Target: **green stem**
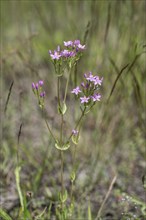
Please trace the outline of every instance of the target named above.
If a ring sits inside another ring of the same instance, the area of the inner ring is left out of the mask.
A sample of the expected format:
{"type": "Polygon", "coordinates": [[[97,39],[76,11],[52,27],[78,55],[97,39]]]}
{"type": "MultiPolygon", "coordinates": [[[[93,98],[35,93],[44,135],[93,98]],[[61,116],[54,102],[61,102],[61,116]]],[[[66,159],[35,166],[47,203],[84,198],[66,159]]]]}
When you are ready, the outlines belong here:
{"type": "Polygon", "coordinates": [[[44,113],[44,109],[42,107],[42,115],[44,119],[49,132],[56,143],[56,139],[52,131],[51,130],[51,129],[45,117],[44,113]]]}
{"type": "Polygon", "coordinates": [[[63,114],[61,114],[61,122],[60,135],[60,143],[62,146],[63,142],[63,114]]]}
{"type": "Polygon", "coordinates": [[[19,144],[17,144],[17,167],[19,164],[19,144]]]}
{"type": "MultiPolygon", "coordinates": [[[[64,162],[63,151],[60,151],[61,165],[61,198],[63,196],[64,192],[64,178],[63,173],[64,167],[63,160],[64,162]]],[[[63,202],[61,199],[61,208],[63,212],[63,202]]]]}
{"type": "MultiPolygon", "coordinates": [[[[79,125],[80,124],[82,119],[85,114],[86,109],[86,105],[84,109],[85,110],[83,110],[81,115],[78,121],[77,122],[77,123],[74,129],[76,130],[79,125]]],[[[68,139],[69,140],[70,140],[73,134],[71,132],[71,134],[68,139]]]]}
{"type": "Polygon", "coordinates": [[[56,139],[53,133],[52,132],[50,127],[46,119],[44,119],[49,132],[50,132],[50,133],[56,143],[56,139]]]}
{"type": "MultiPolygon", "coordinates": [[[[63,197],[64,191],[64,178],[63,174],[64,166],[64,162],[63,151],[60,151],[60,155],[61,167],[61,197],[63,197]]],[[[61,106],[60,99],[60,77],[58,77],[57,82],[57,90],[58,104],[59,108],[61,107],[60,104],[61,106]]],[[[60,135],[60,144],[62,147],[63,143],[63,115],[61,112],[61,120],[60,135]]],[[[63,202],[61,198],[61,207],[63,213],[63,202]]]]}
{"type": "Polygon", "coordinates": [[[64,158],[63,157],[63,151],[59,151],[61,152],[61,178],[62,192],[63,195],[64,191],[64,182],[63,179],[64,181],[63,174],[63,168],[64,170],[63,162],[64,158]]]}
{"type": "Polygon", "coordinates": [[[65,103],[66,102],[66,98],[68,89],[69,81],[71,73],[71,69],[70,69],[67,80],[65,89],[65,93],[63,102],[65,103]]]}
{"type": "MultiPolygon", "coordinates": [[[[73,172],[75,172],[75,162],[76,154],[76,150],[77,146],[75,144],[75,147],[73,155],[73,163],[72,168],[73,166],[73,172]]],[[[71,181],[71,191],[70,196],[71,204],[73,204],[73,191],[74,185],[74,181],[71,181]]]]}
{"type": "Polygon", "coordinates": [[[57,80],[57,91],[58,103],[59,108],[60,106],[60,77],[58,77],[57,80]]]}

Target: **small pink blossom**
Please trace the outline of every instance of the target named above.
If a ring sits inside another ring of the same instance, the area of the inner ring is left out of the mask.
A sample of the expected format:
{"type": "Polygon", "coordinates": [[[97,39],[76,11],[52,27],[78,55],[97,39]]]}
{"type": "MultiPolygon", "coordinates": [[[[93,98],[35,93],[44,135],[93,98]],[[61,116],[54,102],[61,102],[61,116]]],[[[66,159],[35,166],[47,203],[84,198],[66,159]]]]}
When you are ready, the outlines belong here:
{"type": "Polygon", "coordinates": [[[93,102],[100,101],[101,97],[101,95],[99,94],[95,94],[92,96],[91,97],[93,101],[93,102]]]}
{"type": "Polygon", "coordinates": [[[37,91],[39,87],[39,83],[36,83],[35,88],[37,91]]]}
{"type": "Polygon", "coordinates": [[[45,97],[45,93],[46,95],[45,91],[40,93],[40,97],[45,97]]]}
{"type": "Polygon", "coordinates": [[[66,47],[71,46],[74,44],[72,43],[74,42],[70,41],[65,42],[64,40],[64,46],[68,46],[66,47]]]}
{"type": "Polygon", "coordinates": [[[99,76],[95,76],[94,79],[94,85],[98,85],[96,84],[101,85],[102,84],[103,78],[100,79],[99,76]]]}
{"type": "Polygon", "coordinates": [[[33,89],[37,88],[35,87],[35,83],[32,83],[32,89],[33,89]]]}
{"type": "Polygon", "coordinates": [[[92,74],[92,72],[89,72],[87,75],[85,72],[84,76],[86,79],[87,80],[91,82],[92,82],[96,79],[95,78],[92,74]]]}
{"type": "Polygon", "coordinates": [[[54,54],[50,54],[51,58],[54,60],[59,60],[61,56],[57,51],[54,51],[54,54]]]}
{"type": "Polygon", "coordinates": [[[80,45],[80,40],[74,40],[74,45],[76,46],[80,45]]]}
{"type": "Polygon", "coordinates": [[[38,82],[40,86],[43,86],[44,83],[43,80],[41,80],[38,82]]]}
{"type": "Polygon", "coordinates": [[[79,87],[79,86],[75,88],[70,92],[76,94],[77,95],[81,92],[80,88],[79,87]]]}
{"type": "Polygon", "coordinates": [[[82,50],[86,49],[85,46],[85,45],[78,44],[77,47],[82,50]]]}
{"type": "Polygon", "coordinates": [[[84,97],[80,97],[81,103],[88,103],[88,102],[90,98],[85,96],[84,97]]]}
{"type": "Polygon", "coordinates": [[[76,135],[80,132],[77,130],[73,129],[72,132],[73,135],[76,135]]]}

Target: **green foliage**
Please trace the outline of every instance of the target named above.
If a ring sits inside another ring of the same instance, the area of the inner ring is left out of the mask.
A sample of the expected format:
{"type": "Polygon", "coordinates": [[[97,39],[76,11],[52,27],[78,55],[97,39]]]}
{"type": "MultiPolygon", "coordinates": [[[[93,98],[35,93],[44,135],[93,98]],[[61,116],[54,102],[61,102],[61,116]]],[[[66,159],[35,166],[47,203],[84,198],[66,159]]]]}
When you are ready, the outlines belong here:
{"type": "Polygon", "coordinates": [[[22,217],[27,219],[28,217],[30,220],[32,219],[29,211],[27,208],[27,202],[25,197],[22,192],[20,185],[20,175],[21,167],[19,166],[17,166],[15,170],[16,182],[16,186],[18,191],[21,207],[21,208],[19,212],[19,218],[23,218],[22,217]]]}
{"type": "Polygon", "coordinates": [[[12,219],[4,210],[0,208],[0,216],[2,219],[3,220],[12,220],[12,219]]]}
{"type": "Polygon", "coordinates": [[[64,144],[62,144],[58,142],[57,143],[56,141],[55,146],[58,150],[65,151],[69,149],[70,147],[70,143],[68,142],[64,144]]]}
{"type": "Polygon", "coordinates": [[[24,212],[25,207],[24,202],[24,200],[20,185],[20,175],[21,167],[19,167],[17,166],[15,170],[16,182],[16,184],[19,196],[20,200],[21,208],[22,208],[22,212],[24,212]]]}

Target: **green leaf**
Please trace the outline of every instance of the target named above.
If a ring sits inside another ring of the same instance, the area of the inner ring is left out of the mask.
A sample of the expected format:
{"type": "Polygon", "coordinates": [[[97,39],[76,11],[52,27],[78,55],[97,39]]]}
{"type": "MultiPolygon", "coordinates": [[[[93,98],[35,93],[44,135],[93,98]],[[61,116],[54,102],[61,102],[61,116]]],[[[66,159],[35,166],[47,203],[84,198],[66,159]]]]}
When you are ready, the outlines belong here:
{"type": "Polygon", "coordinates": [[[60,104],[58,107],[58,112],[63,115],[66,113],[67,109],[66,103],[63,102],[62,107],[60,104]]]}
{"type": "Polygon", "coordinates": [[[66,103],[63,102],[62,111],[63,116],[66,112],[67,110],[67,108],[66,103]]]}
{"type": "Polygon", "coordinates": [[[88,208],[88,220],[92,220],[91,208],[90,203],[89,201],[88,208]]]}
{"type": "Polygon", "coordinates": [[[72,66],[72,61],[70,61],[69,63],[69,67],[71,70],[72,66]]]}
{"type": "Polygon", "coordinates": [[[58,142],[55,143],[55,147],[59,150],[64,151],[68,149],[69,149],[70,145],[69,141],[64,144],[61,144],[58,142]]]}
{"type": "Polygon", "coordinates": [[[15,170],[16,184],[19,196],[20,202],[22,209],[23,212],[24,210],[24,202],[23,197],[20,186],[20,173],[19,175],[21,168],[22,167],[17,166],[15,170]]]}
{"type": "Polygon", "coordinates": [[[74,181],[76,177],[76,175],[75,171],[72,171],[71,175],[70,176],[71,182],[75,182],[74,181]]]}
{"type": "Polygon", "coordinates": [[[142,177],[142,181],[144,189],[146,189],[146,175],[143,175],[142,177]]]}
{"type": "Polygon", "coordinates": [[[78,144],[79,140],[79,134],[77,135],[72,135],[72,141],[76,146],[78,144]]]}
{"type": "Polygon", "coordinates": [[[42,218],[42,217],[45,213],[47,208],[46,206],[43,211],[38,215],[34,218],[37,220],[43,219],[42,218]]]}
{"type": "Polygon", "coordinates": [[[4,220],[12,220],[12,219],[4,210],[0,208],[0,217],[4,220]]]}
{"type": "Polygon", "coordinates": [[[67,190],[65,190],[64,194],[60,193],[59,194],[60,201],[63,203],[67,200],[68,196],[67,190]]]}

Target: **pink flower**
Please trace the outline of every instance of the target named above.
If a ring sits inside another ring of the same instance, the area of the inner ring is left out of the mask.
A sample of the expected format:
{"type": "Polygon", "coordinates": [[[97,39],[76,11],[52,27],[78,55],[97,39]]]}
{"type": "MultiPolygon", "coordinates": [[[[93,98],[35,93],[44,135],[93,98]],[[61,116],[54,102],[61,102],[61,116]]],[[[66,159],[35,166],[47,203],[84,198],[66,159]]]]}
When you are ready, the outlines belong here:
{"type": "Polygon", "coordinates": [[[71,46],[74,44],[72,43],[74,42],[70,41],[65,42],[64,40],[64,46],[68,46],[66,47],[71,46]]]}
{"type": "Polygon", "coordinates": [[[81,103],[88,103],[88,102],[90,98],[85,96],[84,97],[80,97],[81,103]]]}
{"type": "Polygon", "coordinates": [[[39,86],[38,82],[37,84],[36,82],[35,89],[38,90],[39,86]]]}
{"type": "Polygon", "coordinates": [[[35,83],[32,83],[32,89],[33,89],[37,88],[35,87],[35,83]]]}
{"type": "Polygon", "coordinates": [[[87,80],[91,82],[92,82],[96,79],[95,78],[92,74],[92,72],[89,72],[87,75],[85,72],[84,76],[86,79],[87,80]]]}
{"type": "Polygon", "coordinates": [[[94,85],[98,85],[96,84],[101,85],[102,84],[103,78],[100,79],[99,76],[95,76],[94,79],[94,85]]]}
{"type": "Polygon", "coordinates": [[[80,86],[77,87],[70,92],[73,93],[77,95],[81,92],[80,88],[78,87],[80,86]]]}
{"type": "Polygon", "coordinates": [[[95,94],[92,96],[91,97],[93,101],[93,102],[100,101],[101,97],[101,95],[99,94],[95,94]]]}
{"type": "Polygon", "coordinates": [[[79,44],[80,46],[80,40],[74,40],[74,45],[78,46],[79,44]]]}
{"type": "Polygon", "coordinates": [[[40,86],[43,86],[44,83],[43,80],[40,80],[39,83],[40,86]]]}
{"type": "Polygon", "coordinates": [[[74,135],[76,135],[80,132],[74,129],[72,131],[73,136],[74,135]]]}
{"type": "Polygon", "coordinates": [[[45,97],[45,93],[46,95],[45,91],[40,93],[40,97],[45,97]]]}
{"type": "Polygon", "coordinates": [[[50,55],[53,60],[56,60],[54,59],[59,60],[61,56],[57,51],[56,51],[55,50],[53,55],[52,52],[50,55]]]}
{"type": "Polygon", "coordinates": [[[85,45],[78,44],[77,47],[82,50],[86,49],[85,46],[85,45]]]}

